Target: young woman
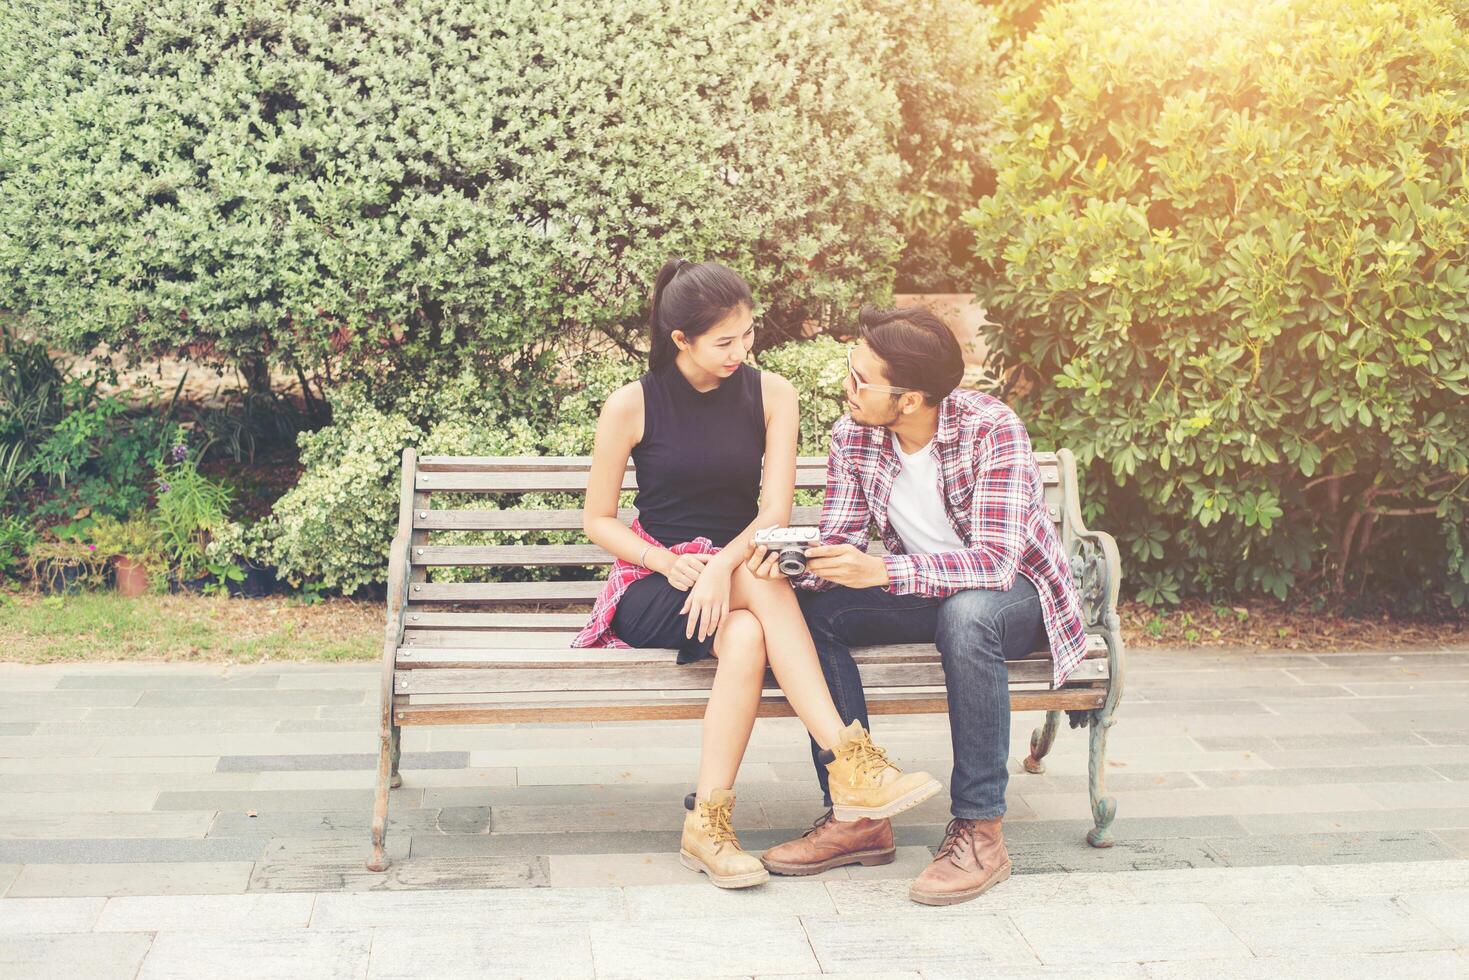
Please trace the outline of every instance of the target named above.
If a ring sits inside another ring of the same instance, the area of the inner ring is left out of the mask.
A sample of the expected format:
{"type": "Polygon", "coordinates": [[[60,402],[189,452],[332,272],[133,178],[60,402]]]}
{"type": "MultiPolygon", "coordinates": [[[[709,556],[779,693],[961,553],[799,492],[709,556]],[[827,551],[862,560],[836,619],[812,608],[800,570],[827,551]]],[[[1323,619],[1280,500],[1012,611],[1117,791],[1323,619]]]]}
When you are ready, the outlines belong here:
{"type": "Polygon", "coordinates": [[[928,773],[902,774],[856,723],[844,726],[829,694],[810,635],[789,582],[750,542],[756,528],[788,524],[792,508],[798,428],[796,391],[788,381],[744,364],[753,346],[753,300],[744,279],[723,265],[673,259],[657,275],[650,314],[650,369],[641,379],[614,392],[601,411],[585,503],[584,527],[588,537],[618,559],[588,623],[572,645],[677,648],[679,664],[714,656],[718,662],[704,718],[697,789],[688,798],[681,847],[682,862],[726,889],[757,885],[769,877],[759,859],[742,851],[732,826],[733,784],[753,727],[768,664],[794,711],[826,753],[837,819],[889,816],[918,804],[941,788],[928,773]],[[629,455],[637,466],[639,519],[628,528],[616,517],[619,494],[629,455]]]}

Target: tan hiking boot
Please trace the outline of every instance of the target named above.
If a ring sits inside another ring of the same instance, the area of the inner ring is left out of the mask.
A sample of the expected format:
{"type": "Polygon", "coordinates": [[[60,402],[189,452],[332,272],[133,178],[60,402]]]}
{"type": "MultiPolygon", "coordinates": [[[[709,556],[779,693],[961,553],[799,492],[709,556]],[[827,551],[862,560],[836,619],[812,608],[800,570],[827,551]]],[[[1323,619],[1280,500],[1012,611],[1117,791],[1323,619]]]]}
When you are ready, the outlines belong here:
{"type": "Polygon", "coordinates": [[[887,820],[836,821],[830,809],[819,817],[801,838],[781,844],[764,852],[760,860],[772,874],[798,876],[811,875],[849,864],[868,866],[885,865],[893,862],[896,854],[891,822],[887,820]]]}
{"type": "Polygon", "coordinates": [[[698,801],[692,792],[685,799],[686,814],[681,843],[681,861],[686,868],[707,874],[716,887],[733,889],[749,887],[767,882],[770,876],[758,858],[742,850],[732,827],[732,812],[736,797],[730,790],[715,790],[708,801],[698,801]]]}
{"type": "Polygon", "coordinates": [[[972,899],[1010,877],[1012,866],[1003,839],[1000,819],[980,821],[955,818],[948,825],[944,839],[933,862],[923,871],[910,888],[910,898],[917,903],[934,906],[953,905],[972,899]]]}
{"type": "Polygon", "coordinates": [[[822,754],[827,769],[834,816],[837,821],[887,818],[911,808],[934,796],[942,787],[928,772],[904,773],[888,760],[885,752],[873,744],[860,722],[853,721],[844,731],[837,745],[822,754]]]}

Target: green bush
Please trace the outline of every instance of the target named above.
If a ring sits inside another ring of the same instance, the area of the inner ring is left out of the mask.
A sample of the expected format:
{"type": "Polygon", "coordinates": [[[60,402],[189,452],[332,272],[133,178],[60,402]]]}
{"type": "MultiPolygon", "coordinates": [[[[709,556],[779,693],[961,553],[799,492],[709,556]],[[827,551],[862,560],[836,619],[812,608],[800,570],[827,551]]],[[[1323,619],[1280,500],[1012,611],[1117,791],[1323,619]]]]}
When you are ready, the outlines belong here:
{"type": "Polygon", "coordinates": [[[987,268],[981,292],[998,324],[987,339],[1035,385],[1020,405],[1040,443],[1072,446],[1090,470],[1089,506],[1127,540],[1130,580],[1152,602],[1195,591],[1262,590],[1282,597],[1302,585],[1383,590],[1420,604],[1446,589],[1457,604],[1469,599],[1469,51],[1469,9],[1435,0],[1292,0],[1210,5],[1174,0],[1148,4],[1105,0],[1052,5],[1016,52],[1001,100],[996,189],[970,215],[987,268]]]}
{"type": "Polygon", "coordinates": [[[600,330],[634,346],[652,276],[670,253],[728,261],[768,300],[766,324],[789,332],[889,288],[899,244],[898,98],[870,51],[894,44],[879,16],[835,0],[729,4],[712,0],[418,0],[386,6],[373,0],[229,0],[207,5],[188,0],[44,0],[0,13],[0,49],[17,57],[0,74],[0,307],[29,313],[56,343],[82,351],[104,341],[133,356],[184,348],[199,359],[240,362],[258,380],[264,355],[279,363],[335,367],[332,376],[378,373],[384,360],[416,368],[443,351],[475,350],[493,361],[555,344],[564,350],[600,330]]]}
{"type": "MultiPolygon", "coordinates": [[[[642,374],[643,363],[614,355],[579,359],[563,379],[562,396],[553,408],[536,415],[516,408],[514,390],[499,390],[467,367],[455,376],[436,378],[401,394],[400,405],[385,408],[373,403],[358,385],[344,386],[333,399],[333,425],[299,437],[304,471],[297,484],[277,501],[269,519],[247,529],[236,525],[222,532],[211,557],[248,553],[257,560],[274,561],[283,577],[297,584],[309,582],[349,593],[386,580],[387,548],[397,529],[402,449],[413,446],[423,455],[588,455],[592,450],[597,418],[608,394],[642,374]]],[[[828,338],[771,349],[760,355],[760,366],[791,379],[801,395],[801,453],[825,456],[830,426],[839,414],[845,348],[828,338]]],[[[530,493],[497,497],[474,495],[435,497],[435,507],[482,507],[566,508],[580,506],[580,495],[530,493]]],[[[463,533],[434,535],[442,543],[560,543],[583,540],[578,532],[463,533]]],[[[497,571],[499,577],[544,577],[563,573],[545,569],[497,571]]],[[[434,579],[448,581],[469,573],[446,570],[434,573],[434,579]]]]}

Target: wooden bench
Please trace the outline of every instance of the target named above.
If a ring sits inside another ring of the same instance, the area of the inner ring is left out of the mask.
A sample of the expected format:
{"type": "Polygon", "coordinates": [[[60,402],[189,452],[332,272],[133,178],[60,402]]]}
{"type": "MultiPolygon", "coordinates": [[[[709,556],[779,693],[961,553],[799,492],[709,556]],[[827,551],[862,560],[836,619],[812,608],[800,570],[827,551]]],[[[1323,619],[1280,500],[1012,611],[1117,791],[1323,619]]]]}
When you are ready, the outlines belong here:
{"type": "MultiPolygon", "coordinates": [[[[593,544],[442,544],[442,532],[582,531],[580,509],[463,509],[465,499],[541,491],[584,494],[589,464],[587,457],[544,458],[420,457],[411,449],[404,451],[398,532],[391,544],[382,673],[381,730],[369,869],[386,870],[385,841],[389,788],[398,786],[401,726],[700,718],[714,673],[714,661],[678,666],[674,649],[571,649],[569,642],[585,621],[586,613],[564,608],[589,604],[600,591],[610,555],[593,544]],[[595,568],[578,580],[434,582],[431,568],[477,568],[484,579],[507,567],[595,568]]],[[[1107,847],[1116,803],[1104,794],[1105,741],[1122,688],[1124,651],[1116,608],[1121,563],[1111,535],[1086,530],[1081,517],[1073,455],[1037,453],[1049,515],[1057,524],[1084,602],[1089,657],[1059,690],[1052,687],[1050,653],[1044,650],[1009,664],[1012,709],[1047,712],[1032,738],[1025,769],[1040,773],[1063,714],[1068,711],[1072,727],[1090,726],[1090,796],[1094,827],[1086,834],[1092,846],[1107,847]]],[[[855,650],[872,715],[945,711],[947,706],[938,650],[927,644],[865,647],[855,650]]],[[[797,488],[821,490],[825,484],[825,459],[808,457],[798,461],[797,488]]],[[[770,678],[759,708],[762,717],[792,714],[770,678]]],[[[793,524],[818,524],[819,507],[796,507],[793,524]]],[[[622,488],[635,489],[637,479],[630,463],[622,488]]],[[[619,516],[630,522],[636,512],[624,509],[619,516]]]]}

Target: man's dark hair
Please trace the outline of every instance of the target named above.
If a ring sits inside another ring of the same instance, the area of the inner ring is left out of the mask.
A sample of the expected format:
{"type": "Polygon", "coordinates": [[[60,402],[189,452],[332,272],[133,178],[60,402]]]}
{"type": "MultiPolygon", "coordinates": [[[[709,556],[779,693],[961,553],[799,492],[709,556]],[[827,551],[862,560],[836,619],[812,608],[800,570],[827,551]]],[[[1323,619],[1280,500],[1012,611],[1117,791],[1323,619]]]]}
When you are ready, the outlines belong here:
{"type": "Polygon", "coordinates": [[[929,405],[936,405],[960,384],[965,368],[961,347],[953,333],[943,320],[927,309],[913,307],[882,311],[865,306],[858,315],[859,335],[887,367],[887,376],[891,385],[921,391],[929,405]]]}

